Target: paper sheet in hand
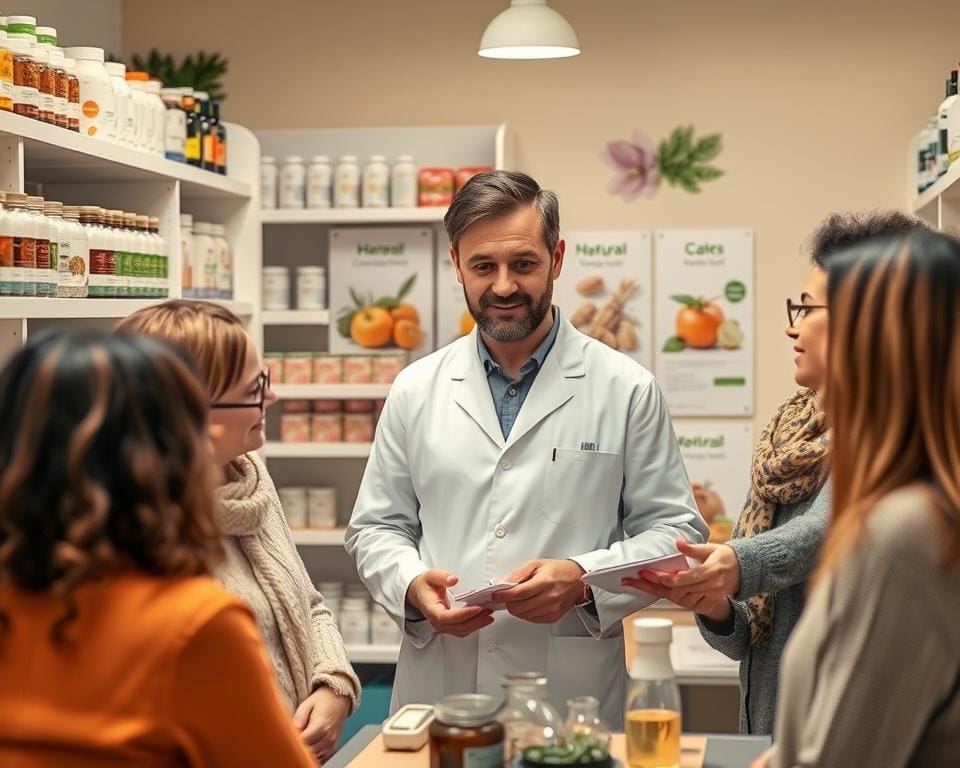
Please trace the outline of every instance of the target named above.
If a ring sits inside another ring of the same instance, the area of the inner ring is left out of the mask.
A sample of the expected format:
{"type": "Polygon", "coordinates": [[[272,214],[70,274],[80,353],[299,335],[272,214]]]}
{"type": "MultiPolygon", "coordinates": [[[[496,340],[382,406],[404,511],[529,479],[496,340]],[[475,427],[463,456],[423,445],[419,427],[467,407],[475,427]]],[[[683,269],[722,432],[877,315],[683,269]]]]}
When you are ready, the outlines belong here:
{"type": "Polygon", "coordinates": [[[490,607],[495,610],[499,610],[503,608],[502,604],[494,603],[490,599],[493,594],[499,591],[507,589],[516,585],[516,582],[499,582],[485,585],[479,588],[458,594],[452,595],[457,607],[462,607],[478,605],[490,607]]]}
{"type": "Polygon", "coordinates": [[[672,573],[695,567],[700,563],[696,559],[689,559],[679,552],[669,555],[631,562],[619,565],[590,571],[582,576],[582,580],[592,587],[596,587],[614,593],[637,593],[633,588],[622,586],[620,582],[624,578],[636,578],[641,570],[653,570],[672,573]]]}

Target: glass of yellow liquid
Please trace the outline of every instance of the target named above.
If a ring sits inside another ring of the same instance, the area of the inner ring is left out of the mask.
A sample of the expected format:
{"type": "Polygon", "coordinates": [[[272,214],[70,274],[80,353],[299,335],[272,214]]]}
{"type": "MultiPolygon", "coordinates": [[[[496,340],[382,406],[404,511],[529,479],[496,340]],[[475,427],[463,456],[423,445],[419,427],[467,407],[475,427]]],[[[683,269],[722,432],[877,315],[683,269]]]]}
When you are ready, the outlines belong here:
{"type": "Polygon", "coordinates": [[[670,660],[669,648],[672,637],[672,622],[667,619],[645,618],[634,621],[634,640],[635,648],[625,710],[625,730],[627,746],[627,757],[630,768],[678,768],[680,760],[681,710],[680,694],[670,660]]]}

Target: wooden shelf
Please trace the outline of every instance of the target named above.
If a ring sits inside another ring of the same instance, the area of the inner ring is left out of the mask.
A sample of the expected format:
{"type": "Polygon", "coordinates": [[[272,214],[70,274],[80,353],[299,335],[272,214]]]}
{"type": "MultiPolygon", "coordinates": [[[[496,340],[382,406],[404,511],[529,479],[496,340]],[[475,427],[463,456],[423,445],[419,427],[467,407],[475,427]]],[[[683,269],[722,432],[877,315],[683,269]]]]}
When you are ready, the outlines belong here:
{"type": "Polygon", "coordinates": [[[345,529],[339,528],[337,529],[292,529],[294,541],[297,545],[312,546],[344,546],[345,529]]]}
{"type": "Polygon", "coordinates": [[[261,320],[264,326],[307,326],[311,325],[324,326],[329,325],[329,318],[330,314],[328,310],[266,310],[261,313],[261,320]]]}
{"type": "Polygon", "coordinates": [[[306,384],[302,385],[290,384],[278,384],[271,387],[280,399],[385,399],[390,389],[390,384],[306,384]]]}
{"type": "Polygon", "coordinates": [[[130,147],[89,137],[8,112],[1,112],[0,117],[0,134],[23,138],[25,177],[30,182],[62,184],[102,182],[133,182],[175,180],[180,182],[183,197],[194,198],[227,197],[248,198],[252,196],[251,184],[233,178],[197,168],[130,147]]]}
{"type": "Polygon", "coordinates": [[[273,441],[267,441],[261,450],[262,454],[268,458],[368,458],[372,443],[288,443],[273,441]]]}
{"type": "Polygon", "coordinates": [[[447,207],[419,207],[417,208],[366,208],[348,209],[344,208],[314,209],[266,209],[261,211],[261,220],[264,225],[297,224],[319,224],[326,225],[359,224],[437,224],[442,223],[447,207]]]}

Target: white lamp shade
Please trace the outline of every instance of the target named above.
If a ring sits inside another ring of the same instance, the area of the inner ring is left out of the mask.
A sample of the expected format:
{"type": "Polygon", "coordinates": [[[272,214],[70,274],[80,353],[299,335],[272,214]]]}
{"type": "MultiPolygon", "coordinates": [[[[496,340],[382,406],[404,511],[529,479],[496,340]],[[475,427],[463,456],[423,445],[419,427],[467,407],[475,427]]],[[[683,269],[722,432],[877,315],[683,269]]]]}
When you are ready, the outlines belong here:
{"type": "Polygon", "coordinates": [[[574,29],[561,14],[547,6],[546,0],[512,0],[510,7],[495,17],[488,25],[482,37],[478,52],[481,57],[507,59],[544,59],[577,56],[580,52],[580,44],[574,29]]]}

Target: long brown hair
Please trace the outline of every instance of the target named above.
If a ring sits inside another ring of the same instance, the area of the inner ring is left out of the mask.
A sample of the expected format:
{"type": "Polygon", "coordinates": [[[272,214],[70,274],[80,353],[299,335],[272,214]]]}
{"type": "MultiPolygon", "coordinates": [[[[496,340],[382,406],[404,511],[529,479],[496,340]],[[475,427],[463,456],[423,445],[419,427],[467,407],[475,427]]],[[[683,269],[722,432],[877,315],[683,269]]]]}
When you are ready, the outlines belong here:
{"type": "Polygon", "coordinates": [[[207,386],[210,402],[218,399],[240,381],[245,364],[248,346],[248,337],[240,318],[224,307],[210,302],[185,300],[172,300],[142,309],[128,316],[117,325],[118,330],[160,338],[185,350],[195,361],[204,382],[207,386]]]}
{"type": "MultiPolygon", "coordinates": [[[[75,589],[81,583],[123,564],[155,575],[193,575],[207,573],[223,553],[214,515],[216,476],[207,433],[207,396],[184,356],[167,345],[142,337],[54,331],[34,337],[0,372],[0,584],[9,583],[29,592],[51,591],[64,602],[65,612],[52,628],[53,640],[64,641],[66,625],[76,616],[75,589]]],[[[10,622],[10,617],[0,614],[0,630],[10,622]]]]}
{"type": "Polygon", "coordinates": [[[946,564],[960,561],[960,241],[930,231],[917,231],[905,236],[867,243],[831,259],[828,283],[828,302],[830,306],[829,352],[826,409],[833,428],[832,449],[833,513],[818,576],[830,571],[855,542],[870,512],[883,497],[904,486],[922,482],[931,488],[943,513],[946,564]]]}

